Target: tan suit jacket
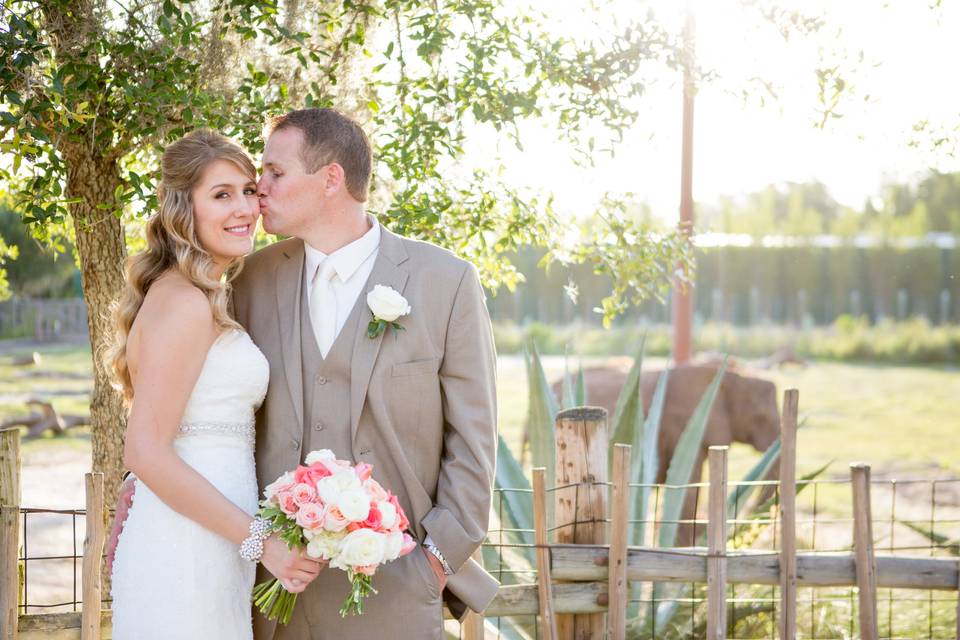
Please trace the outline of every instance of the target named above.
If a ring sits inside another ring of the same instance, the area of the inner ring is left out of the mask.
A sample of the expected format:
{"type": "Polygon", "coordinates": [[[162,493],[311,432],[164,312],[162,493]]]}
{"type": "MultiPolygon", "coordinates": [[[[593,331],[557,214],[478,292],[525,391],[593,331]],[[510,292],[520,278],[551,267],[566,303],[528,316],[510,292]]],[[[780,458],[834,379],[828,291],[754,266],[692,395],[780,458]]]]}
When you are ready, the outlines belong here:
{"type": "MultiPolygon", "coordinates": [[[[374,267],[357,304],[363,304],[352,352],[349,402],[352,451],[335,453],[375,465],[374,477],[397,495],[410,520],[413,533],[421,542],[428,533],[454,570],[447,583],[447,603],[456,617],[463,617],[466,607],[482,612],[497,593],[498,583],[470,558],[487,534],[495,462],[496,438],[495,354],[490,322],[477,272],[473,265],[434,245],[399,237],[381,226],[381,241],[374,267]],[[408,300],[412,313],[399,319],[405,331],[391,329],[371,340],[365,329],[372,316],[366,305],[366,293],[379,283],[394,288],[408,300]]],[[[248,257],[242,272],[233,284],[233,311],[270,363],[270,383],[266,398],[257,415],[256,464],[261,488],[301,462],[306,454],[303,441],[304,384],[301,366],[301,292],[304,257],[304,241],[294,238],[276,243],[248,257]]]]}

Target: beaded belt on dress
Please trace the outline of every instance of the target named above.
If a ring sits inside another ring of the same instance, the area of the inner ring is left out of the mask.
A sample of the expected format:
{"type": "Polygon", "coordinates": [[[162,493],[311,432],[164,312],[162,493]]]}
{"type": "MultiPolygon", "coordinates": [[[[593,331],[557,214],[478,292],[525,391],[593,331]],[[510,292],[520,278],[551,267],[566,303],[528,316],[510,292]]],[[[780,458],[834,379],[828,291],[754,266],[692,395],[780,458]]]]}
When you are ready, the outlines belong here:
{"type": "Polygon", "coordinates": [[[242,438],[252,445],[255,443],[255,421],[252,417],[244,422],[230,422],[196,421],[182,423],[179,429],[178,437],[182,437],[194,435],[232,435],[242,438]]]}

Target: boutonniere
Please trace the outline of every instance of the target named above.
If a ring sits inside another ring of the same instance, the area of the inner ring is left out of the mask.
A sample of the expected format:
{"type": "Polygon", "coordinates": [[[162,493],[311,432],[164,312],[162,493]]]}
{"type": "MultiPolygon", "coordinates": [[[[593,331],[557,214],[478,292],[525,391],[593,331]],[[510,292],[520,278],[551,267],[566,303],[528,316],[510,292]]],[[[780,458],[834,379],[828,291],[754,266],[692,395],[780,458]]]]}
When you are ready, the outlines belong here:
{"type": "Polygon", "coordinates": [[[389,286],[377,285],[367,294],[367,303],[374,317],[367,326],[367,336],[372,339],[376,338],[383,333],[388,325],[399,331],[404,330],[403,326],[395,321],[400,317],[412,312],[407,300],[398,292],[389,286]]]}

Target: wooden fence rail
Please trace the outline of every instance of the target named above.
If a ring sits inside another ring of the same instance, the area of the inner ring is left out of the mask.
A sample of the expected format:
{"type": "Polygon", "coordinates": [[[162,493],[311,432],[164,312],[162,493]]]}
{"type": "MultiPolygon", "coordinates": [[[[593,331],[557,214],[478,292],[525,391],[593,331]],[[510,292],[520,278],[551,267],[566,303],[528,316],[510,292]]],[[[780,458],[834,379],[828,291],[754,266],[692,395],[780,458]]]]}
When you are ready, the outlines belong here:
{"type": "MultiPolygon", "coordinates": [[[[797,394],[789,391],[784,400],[781,482],[790,481],[791,488],[782,488],[780,508],[781,549],[776,551],[727,550],[726,449],[716,447],[710,451],[711,473],[707,548],[654,548],[627,546],[630,446],[616,445],[608,476],[606,412],[591,408],[580,408],[560,413],[557,424],[558,450],[553,505],[558,523],[568,524],[554,529],[556,543],[549,544],[547,516],[551,501],[542,468],[532,475],[538,584],[504,585],[482,616],[472,614],[462,628],[463,640],[479,640],[490,636],[491,625],[484,625],[484,617],[539,616],[542,637],[552,640],[624,639],[629,582],[707,583],[709,638],[725,638],[725,584],[782,586],[779,637],[793,639],[796,635],[796,587],[859,587],[861,636],[876,638],[876,589],[881,588],[960,591],[960,568],[955,558],[895,556],[874,553],[870,519],[869,467],[859,465],[852,468],[853,508],[856,530],[853,553],[796,552],[794,479],[795,475],[797,394]]],[[[104,538],[102,475],[87,474],[87,511],[83,566],[83,611],[71,613],[17,615],[21,604],[18,568],[19,476],[19,434],[0,431],[0,608],[1,640],[94,640],[111,638],[109,610],[101,611],[100,569],[104,538]]]]}

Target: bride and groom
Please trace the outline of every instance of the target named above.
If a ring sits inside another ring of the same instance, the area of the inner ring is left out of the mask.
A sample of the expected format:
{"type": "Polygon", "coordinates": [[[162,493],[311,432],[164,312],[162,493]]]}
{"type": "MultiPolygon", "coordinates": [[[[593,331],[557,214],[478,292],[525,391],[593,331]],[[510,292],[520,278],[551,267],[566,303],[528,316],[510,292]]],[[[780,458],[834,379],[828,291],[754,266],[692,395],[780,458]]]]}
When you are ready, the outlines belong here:
{"type": "Polygon", "coordinates": [[[271,120],[259,180],[250,157],[229,138],[199,130],[170,145],[163,154],[158,212],[147,221],[147,249],[129,261],[125,293],[115,307],[116,341],[107,359],[130,405],[124,457],[134,475],[121,492],[133,498],[119,531],[113,564],[113,637],[118,640],[158,638],[289,639],[371,638],[386,633],[413,639],[443,638],[443,604],[458,618],[471,609],[482,612],[497,592],[497,582],[470,558],[487,533],[495,453],[495,357],[490,324],[476,268],[443,249],[391,233],[363,210],[371,175],[372,154],[368,138],[356,123],[332,109],[305,109],[271,120]],[[345,576],[270,535],[261,541],[255,518],[259,491],[317,449],[330,449],[340,458],[373,465],[380,483],[397,496],[421,548],[379,568],[363,615],[341,618],[338,611],[348,585],[345,576]],[[252,585],[272,575],[299,598],[289,625],[279,625],[250,610],[252,585]],[[408,311],[382,332],[366,330],[373,317],[367,297],[379,284],[408,311]],[[289,237],[245,258],[259,217],[268,232],[289,237]]]}

